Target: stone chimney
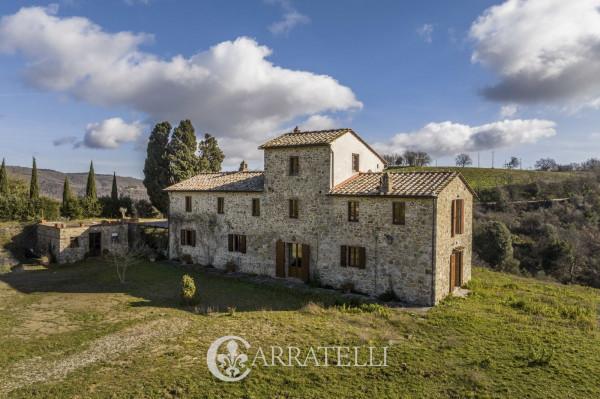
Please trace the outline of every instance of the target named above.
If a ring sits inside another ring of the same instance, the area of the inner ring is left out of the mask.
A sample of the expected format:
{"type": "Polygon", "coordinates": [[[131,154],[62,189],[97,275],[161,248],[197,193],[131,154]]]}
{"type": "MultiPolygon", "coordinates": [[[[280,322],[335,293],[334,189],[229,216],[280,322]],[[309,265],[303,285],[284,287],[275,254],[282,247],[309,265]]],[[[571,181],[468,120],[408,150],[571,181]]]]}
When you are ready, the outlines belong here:
{"type": "Polygon", "coordinates": [[[296,126],[293,131],[293,133],[299,133],[301,132],[298,126],[296,126]]]}
{"type": "Polygon", "coordinates": [[[380,192],[383,194],[387,194],[392,192],[392,186],[391,177],[390,177],[388,172],[384,172],[381,177],[380,184],[380,192]]]}
{"type": "Polygon", "coordinates": [[[239,170],[241,172],[247,172],[248,170],[248,165],[246,161],[244,160],[240,163],[239,170]]]}

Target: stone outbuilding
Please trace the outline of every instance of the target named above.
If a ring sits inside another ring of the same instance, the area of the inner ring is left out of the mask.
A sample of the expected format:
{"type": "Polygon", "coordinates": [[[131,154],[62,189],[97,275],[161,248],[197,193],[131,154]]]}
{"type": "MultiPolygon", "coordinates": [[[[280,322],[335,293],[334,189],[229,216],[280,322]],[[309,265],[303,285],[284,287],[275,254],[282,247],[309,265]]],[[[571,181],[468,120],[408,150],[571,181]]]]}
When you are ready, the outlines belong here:
{"type": "Polygon", "coordinates": [[[99,222],[77,223],[51,222],[42,222],[37,225],[37,249],[39,253],[47,255],[57,263],[61,264],[77,262],[91,256],[98,256],[113,253],[123,254],[127,252],[129,247],[129,232],[128,223],[119,221],[120,222],[99,222]]]}
{"type": "Polygon", "coordinates": [[[455,172],[384,172],[385,161],[351,129],[302,132],[297,130],[272,139],[258,148],[264,150],[264,171],[248,171],[244,163],[237,172],[204,173],[167,188],[170,200],[169,223],[169,252],[171,258],[189,259],[197,263],[276,277],[312,281],[320,285],[348,289],[374,296],[392,295],[406,302],[421,305],[434,305],[470,279],[471,271],[473,192],[461,175],[455,172]]]}

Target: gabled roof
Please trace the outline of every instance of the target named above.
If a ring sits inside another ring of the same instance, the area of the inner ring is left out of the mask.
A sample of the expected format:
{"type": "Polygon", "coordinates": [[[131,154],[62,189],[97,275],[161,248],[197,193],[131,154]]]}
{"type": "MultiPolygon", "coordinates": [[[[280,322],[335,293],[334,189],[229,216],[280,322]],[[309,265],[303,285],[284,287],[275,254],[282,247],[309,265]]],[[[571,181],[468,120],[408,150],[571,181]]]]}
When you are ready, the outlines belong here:
{"type": "Polygon", "coordinates": [[[346,128],[342,128],[340,129],[312,131],[296,131],[283,134],[266,142],[258,147],[261,149],[280,147],[307,146],[320,145],[326,145],[331,143],[336,139],[346,133],[353,132],[352,129],[346,128]]]}
{"type": "Polygon", "coordinates": [[[264,172],[260,171],[236,171],[232,172],[202,173],[191,178],[178,183],[166,188],[165,191],[175,191],[184,192],[191,191],[244,192],[262,192],[264,188],[264,172]]]}
{"type": "Polygon", "coordinates": [[[341,183],[334,187],[329,193],[333,195],[380,196],[417,197],[437,197],[442,190],[455,178],[459,177],[473,194],[472,190],[459,172],[430,171],[419,171],[417,172],[399,172],[360,173],[341,183]],[[383,174],[387,173],[391,182],[391,191],[386,193],[382,193],[381,186],[381,182],[383,174]]]}
{"type": "Polygon", "coordinates": [[[355,132],[349,128],[340,128],[340,129],[309,131],[301,131],[296,129],[295,131],[283,134],[270,140],[258,147],[260,149],[295,147],[329,145],[338,138],[347,133],[352,134],[382,161],[384,166],[388,163],[367,143],[355,132]]]}

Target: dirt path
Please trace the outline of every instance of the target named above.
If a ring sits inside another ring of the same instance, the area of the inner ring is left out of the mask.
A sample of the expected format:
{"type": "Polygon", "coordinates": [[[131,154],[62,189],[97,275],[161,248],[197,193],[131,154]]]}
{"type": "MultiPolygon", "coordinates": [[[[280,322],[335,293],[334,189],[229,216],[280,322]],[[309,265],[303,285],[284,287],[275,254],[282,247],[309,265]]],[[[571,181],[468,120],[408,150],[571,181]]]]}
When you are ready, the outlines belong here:
{"type": "Polygon", "coordinates": [[[0,383],[0,395],[4,395],[12,391],[29,385],[63,379],[70,373],[76,370],[100,361],[110,360],[146,344],[151,340],[175,336],[182,333],[189,323],[185,320],[177,319],[162,319],[138,325],[93,341],[86,350],[62,359],[51,361],[45,361],[41,356],[16,363],[7,373],[7,378],[0,383]]]}

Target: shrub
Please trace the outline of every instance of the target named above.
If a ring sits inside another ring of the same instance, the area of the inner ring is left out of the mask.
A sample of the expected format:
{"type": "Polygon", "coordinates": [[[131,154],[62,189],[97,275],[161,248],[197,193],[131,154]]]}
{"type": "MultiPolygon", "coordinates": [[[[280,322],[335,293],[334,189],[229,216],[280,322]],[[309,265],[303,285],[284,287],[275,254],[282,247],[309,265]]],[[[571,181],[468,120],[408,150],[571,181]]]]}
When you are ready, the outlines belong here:
{"type": "Polygon", "coordinates": [[[518,261],[514,260],[513,255],[512,239],[510,231],[504,223],[497,221],[490,221],[482,224],[476,229],[474,237],[475,250],[479,256],[493,267],[497,269],[504,270],[504,268],[511,269],[518,269],[518,261]]]}
{"type": "Polygon", "coordinates": [[[197,294],[196,285],[194,279],[189,275],[185,274],[182,278],[181,293],[181,300],[184,305],[191,306],[197,303],[197,294]]]}
{"type": "Polygon", "coordinates": [[[530,346],[529,351],[527,356],[528,366],[532,367],[537,366],[543,367],[550,364],[554,356],[554,351],[541,344],[537,343],[530,346]]]}
{"type": "Polygon", "coordinates": [[[232,259],[228,260],[225,266],[225,269],[227,273],[233,273],[237,271],[237,266],[236,264],[232,259]]]}

